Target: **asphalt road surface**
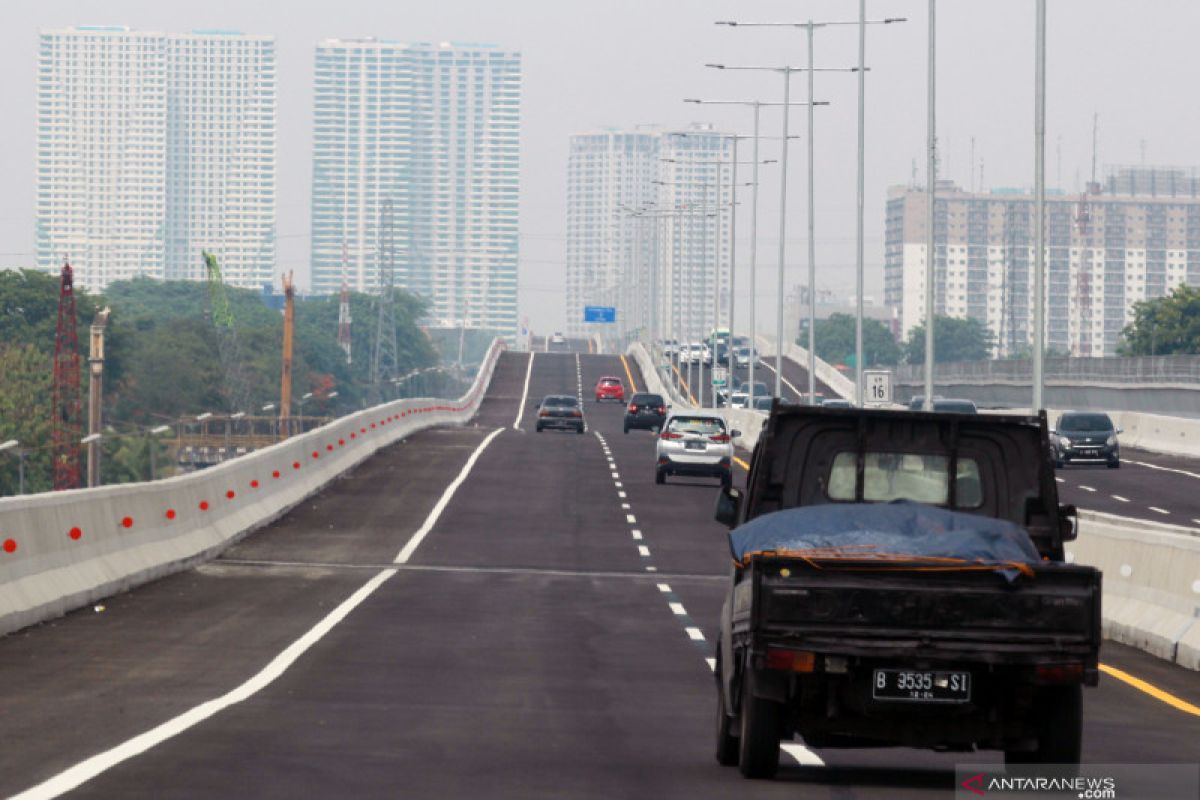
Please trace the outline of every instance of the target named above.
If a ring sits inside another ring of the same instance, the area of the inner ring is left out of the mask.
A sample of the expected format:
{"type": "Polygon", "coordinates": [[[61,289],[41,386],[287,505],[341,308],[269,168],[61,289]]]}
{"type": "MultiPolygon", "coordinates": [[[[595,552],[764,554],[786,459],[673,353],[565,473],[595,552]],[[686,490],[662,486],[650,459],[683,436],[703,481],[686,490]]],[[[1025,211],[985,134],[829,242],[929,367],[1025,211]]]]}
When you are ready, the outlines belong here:
{"type": "MultiPolygon", "coordinates": [[[[104,601],[103,605],[0,639],[4,699],[0,717],[0,794],[9,795],[55,778],[79,797],[698,798],[723,797],[903,798],[949,796],[957,755],[905,750],[810,751],[791,746],[777,781],[751,782],[713,760],[714,685],[709,665],[729,560],[724,530],[710,519],[716,481],[679,479],[655,486],[652,433],[621,430],[622,405],[593,403],[589,388],[603,374],[641,376],[615,356],[540,352],[503,354],[480,413],[472,426],[423,432],[380,453],[274,524],[237,544],[212,563],[104,601]],[[585,399],[588,433],[533,432],[532,403],[548,393],[580,392],[585,399]]],[[[1086,693],[1085,758],[1093,763],[1195,762],[1200,718],[1108,676],[1086,693]]],[[[1200,706],[1200,681],[1192,674],[1134,650],[1108,645],[1103,661],[1200,706]]],[[[970,760],[999,761],[989,752],[970,760]]]]}

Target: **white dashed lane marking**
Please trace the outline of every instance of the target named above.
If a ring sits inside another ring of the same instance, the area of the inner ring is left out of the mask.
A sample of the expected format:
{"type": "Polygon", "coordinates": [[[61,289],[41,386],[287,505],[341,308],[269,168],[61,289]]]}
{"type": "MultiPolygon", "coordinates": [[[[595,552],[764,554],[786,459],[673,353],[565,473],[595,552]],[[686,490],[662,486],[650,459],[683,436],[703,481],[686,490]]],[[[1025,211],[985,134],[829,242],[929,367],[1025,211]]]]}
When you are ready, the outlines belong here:
{"type": "Polygon", "coordinates": [[[1079,485],[1078,489],[1079,488],[1085,491],[1093,493],[1097,490],[1092,487],[1084,485],[1079,485]]]}
{"type": "Polygon", "coordinates": [[[662,593],[671,593],[671,588],[669,584],[661,583],[657,585],[658,590],[662,593]]]}
{"type": "Polygon", "coordinates": [[[675,602],[670,602],[669,606],[674,614],[678,616],[685,616],[686,612],[685,608],[681,603],[675,602]]]}
{"type": "Polygon", "coordinates": [[[801,766],[825,766],[825,762],[816,754],[804,746],[796,743],[781,743],[781,750],[790,756],[801,766]]]}
{"type": "Polygon", "coordinates": [[[651,555],[648,547],[644,545],[639,545],[638,547],[639,555],[642,557],[648,557],[651,555]]]}
{"type": "Polygon", "coordinates": [[[692,641],[705,641],[705,638],[701,630],[697,627],[689,627],[684,630],[692,641]]]}
{"type": "Polygon", "coordinates": [[[631,514],[627,514],[626,517],[627,522],[634,525],[637,521],[635,516],[631,514]]]}
{"type": "Polygon", "coordinates": [[[1130,502],[1128,498],[1119,495],[1113,494],[1112,498],[1120,502],[1126,503],[1130,502]]]}
{"type": "Polygon", "coordinates": [[[1163,515],[1169,515],[1171,512],[1165,509],[1158,507],[1152,506],[1148,506],[1149,510],[1150,510],[1163,515]]]}

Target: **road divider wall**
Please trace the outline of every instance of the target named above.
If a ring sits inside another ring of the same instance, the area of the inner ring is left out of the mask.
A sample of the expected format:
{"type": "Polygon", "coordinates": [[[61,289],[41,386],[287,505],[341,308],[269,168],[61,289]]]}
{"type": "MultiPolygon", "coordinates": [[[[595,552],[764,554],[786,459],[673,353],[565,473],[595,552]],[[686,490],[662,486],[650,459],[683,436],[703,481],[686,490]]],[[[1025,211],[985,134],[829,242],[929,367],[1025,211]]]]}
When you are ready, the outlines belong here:
{"type": "Polygon", "coordinates": [[[1105,637],[1136,647],[1193,670],[1200,670],[1200,533],[1192,529],[1089,511],[1079,511],[1079,538],[1067,545],[1068,560],[1100,568],[1104,574],[1103,629],[1105,637]]]}
{"type": "Polygon", "coordinates": [[[422,398],[399,400],[360,411],[261,450],[204,470],[157,481],[14,497],[0,499],[0,635],[62,615],[68,611],[211,558],[237,539],[269,523],[380,449],[421,430],[439,425],[464,424],[476,414],[504,345],[499,338],[493,342],[468,393],[455,400],[422,398]]]}
{"type": "MultiPolygon", "coordinates": [[[[855,401],[855,388],[854,381],[844,375],[830,364],[818,357],[816,361],[816,378],[836,392],[843,399],[855,401]]],[[[807,370],[809,362],[808,350],[794,343],[788,343],[783,352],[784,356],[807,370]]],[[[762,360],[773,366],[773,360],[769,357],[776,352],[772,339],[759,335],[755,340],[761,350],[760,355],[762,360]]],[[[796,387],[802,391],[808,391],[806,387],[796,387]]]]}

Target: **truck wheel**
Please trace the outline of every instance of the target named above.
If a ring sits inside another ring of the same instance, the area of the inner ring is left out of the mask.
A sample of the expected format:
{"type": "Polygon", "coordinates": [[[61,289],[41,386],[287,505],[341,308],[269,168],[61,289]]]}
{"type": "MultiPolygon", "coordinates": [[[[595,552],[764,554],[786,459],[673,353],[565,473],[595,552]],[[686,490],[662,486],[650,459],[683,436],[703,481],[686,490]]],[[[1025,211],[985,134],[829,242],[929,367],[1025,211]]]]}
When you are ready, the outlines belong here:
{"type": "Polygon", "coordinates": [[[755,697],[755,670],[749,668],[745,671],[743,682],[739,751],[739,768],[744,777],[753,779],[774,777],[779,765],[780,736],[782,717],[782,706],[776,702],[755,697]]]}
{"type": "MultiPolygon", "coordinates": [[[[716,725],[717,729],[716,758],[719,764],[723,766],[736,766],[739,761],[739,741],[732,731],[734,720],[727,714],[722,676],[718,666],[716,674],[717,692],[718,696],[716,725]]],[[[718,650],[716,663],[720,664],[721,655],[718,650]]]]}
{"type": "Polygon", "coordinates": [[[1076,765],[1080,764],[1082,737],[1082,686],[1075,685],[1044,688],[1037,693],[1034,706],[1037,711],[1036,727],[1038,742],[1037,749],[1033,751],[1005,751],[1005,764],[1055,764],[1076,765]]]}

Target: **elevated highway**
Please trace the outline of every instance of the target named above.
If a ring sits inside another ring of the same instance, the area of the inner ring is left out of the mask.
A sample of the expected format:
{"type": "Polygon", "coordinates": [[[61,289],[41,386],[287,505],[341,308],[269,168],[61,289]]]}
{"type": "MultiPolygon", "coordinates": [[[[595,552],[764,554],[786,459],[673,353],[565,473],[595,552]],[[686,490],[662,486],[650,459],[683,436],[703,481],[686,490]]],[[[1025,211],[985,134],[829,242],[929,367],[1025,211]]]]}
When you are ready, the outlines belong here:
{"type": "MultiPolygon", "coordinates": [[[[614,798],[782,797],[879,798],[946,796],[962,755],[903,750],[812,751],[790,744],[778,781],[748,782],[713,759],[715,694],[710,662],[729,561],[723,528],[710,519],[715,483],[701,480],[653,484],[653,435],[621,429],[621,406],[593,403],[589,391],[600,375],[627,373],[641,386],[635,364],[614,356],[545,351],[502,354],[480,411],[468,426],[425,430],[382,450],[273,523],[206,564],[0,640],[5,699],[0,722],[0,794],[36,796],[277,797],[614,798]],[[583,392],[588,435],[533,431],[532,403],[544,394],[583,392]]],[[[1102,658],[1109,667],[1146,682],[1141,689],[1108,675],[1085,698],[1084,758],[1097,764],[1195,761],[1200,699],[1197,675],[1132,649],[1112,644],[1102,658]]],[[[971,761],[999,762],[991,753],[969,756],[971,761]]]]}

